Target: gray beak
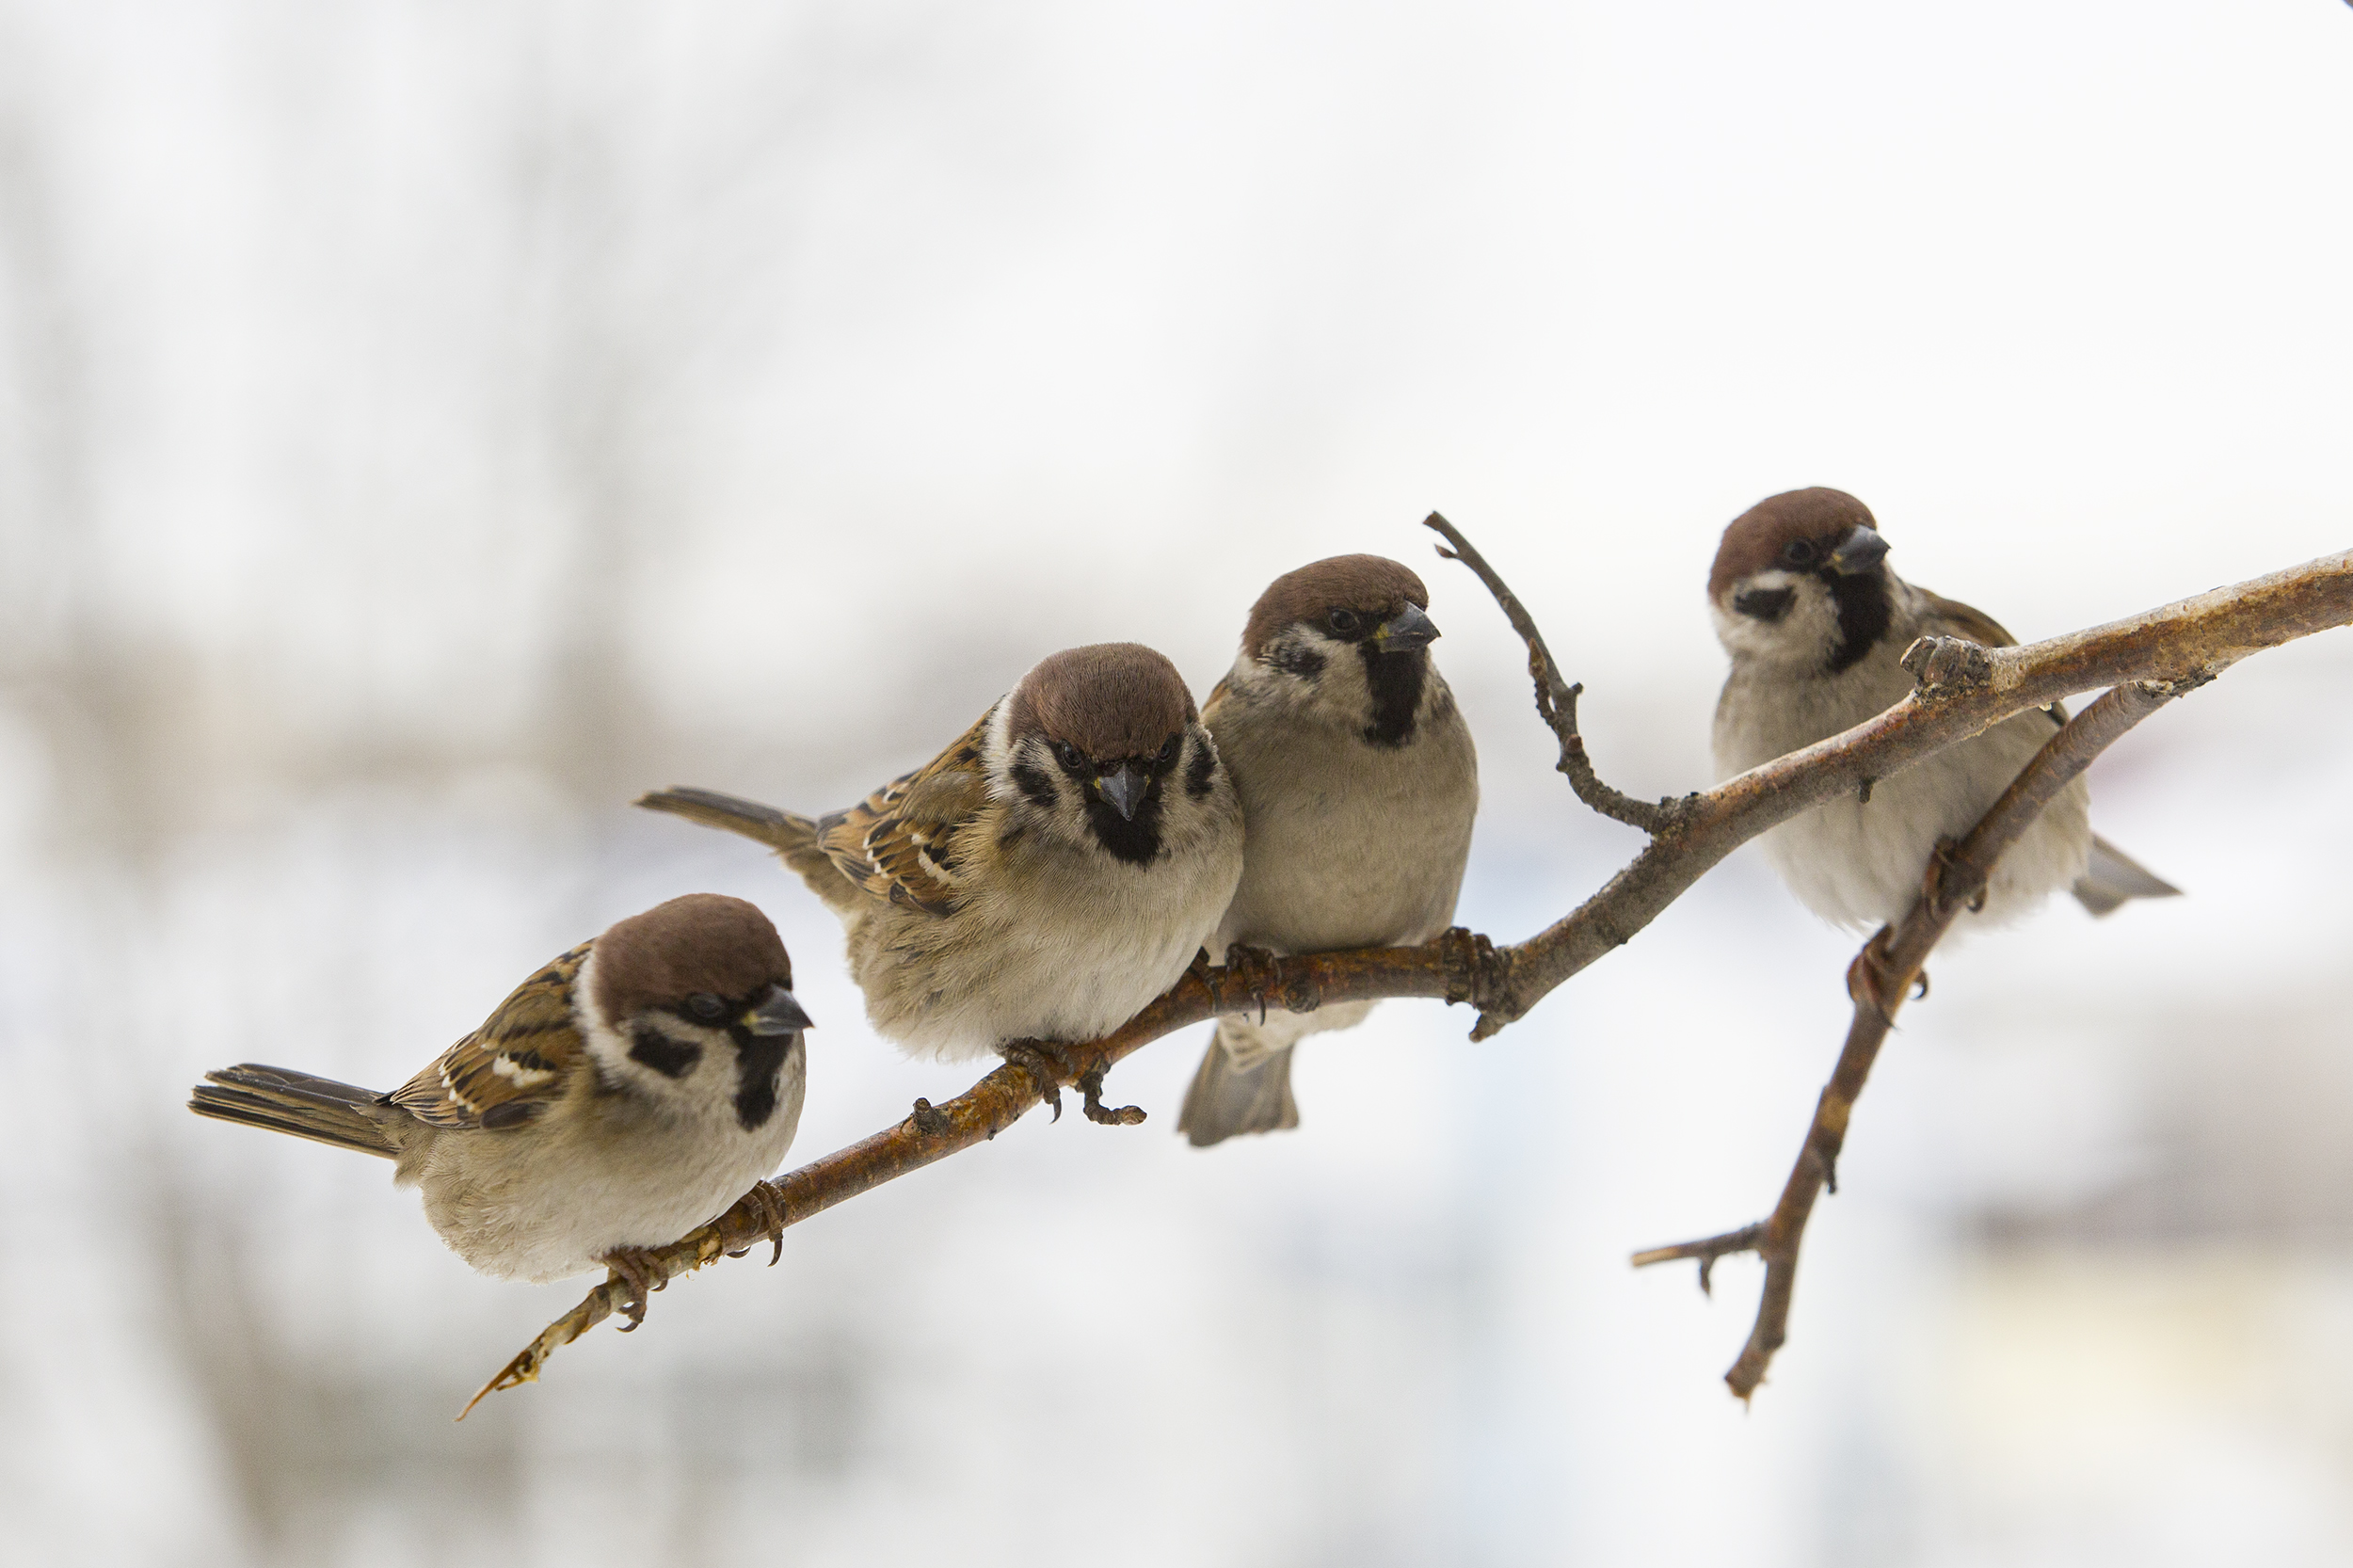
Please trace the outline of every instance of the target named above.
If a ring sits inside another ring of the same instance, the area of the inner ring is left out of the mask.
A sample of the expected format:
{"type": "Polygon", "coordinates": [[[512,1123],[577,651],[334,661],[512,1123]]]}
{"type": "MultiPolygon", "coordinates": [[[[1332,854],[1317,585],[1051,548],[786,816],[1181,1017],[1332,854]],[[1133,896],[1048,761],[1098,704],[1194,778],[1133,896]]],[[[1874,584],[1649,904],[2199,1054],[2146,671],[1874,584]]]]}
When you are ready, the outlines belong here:
{"type": "Polygon", "coordinates": [[[1439,631],[1420,607],[1408,603],[1401,613],[1377,629],[1372,641],[1380,651],[1391,653],[1403,652],[1427,647],[1440,636],[1439,631]]]}
{"type": "Polygon", "coordinates": [[[1095,781],[1096,786],[1125,820],[1131,821],[1149,785],[1149,777],[1124,761],[1110,773],[1099,775],[1095,781]]]}
{"type": "Polygon", "coordinates": [[[1889,546],[1876,531],[1866,525],[1859,525],[1829,556],[1829,565],[1840,575],[1860,575],[1874,569],[1889,552],[1889,546]]]}
{"type": "Polygon", "coordinates": [[[740,1020],[754,1035],[772,1036],[789,1034],[813,1027],[813,1023],[798,1002],[792,991],[780,985],[772,985],[762,999],[740,1020]]]}

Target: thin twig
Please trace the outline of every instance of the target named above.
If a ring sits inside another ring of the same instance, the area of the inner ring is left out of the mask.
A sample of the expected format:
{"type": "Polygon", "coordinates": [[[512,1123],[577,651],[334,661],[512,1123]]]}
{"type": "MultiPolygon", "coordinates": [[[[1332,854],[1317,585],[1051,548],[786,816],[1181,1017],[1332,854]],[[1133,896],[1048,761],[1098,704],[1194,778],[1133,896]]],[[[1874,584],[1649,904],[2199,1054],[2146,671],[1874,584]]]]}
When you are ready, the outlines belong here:
{"type": "MultiPolygon", "coordinates": [[[[1575,910],[1527,942],[1497,948],[1484,936],[1456,930],[1421,948],[1368,950],[1274,959],[1271,977],[1246,993],[1223,969],[1200,968],[1105,1040],[1063,1048],[1071,1084],[1169,1032],[1267,1000],[1303,1011],[1316,1003],[1409,997],[1442,998],[1480,1009],[1472,1038],[1487,1038],[1518,1018],[1557,986],[1638,933],[1696,880],[1745,840],[1868,779],[1882,780],[2014,713],[2090,689],[2130,680],[2206,679],[2251,652],[2353,621],[2353,551],[2088,631],[2024,648],[1997,649],[1861,726],[1675,803],[1671,820],[1634,860],[1575,910]]],[[[962,1096],[779,1178],[787,1225],[997,1134],[1040,1100],[1029,1072],[1005,1066],[962,1096]]],[[[653,1275],[664,1281],[743,1248],[772,1228],[747,1201],[675,1244],[647,1254],[653,1275]]],[[[610,1279],[520,1353],[482,1392],[535,1381],[548,1355],[616,1310],[629,1291],[610,1279]]],[[[1508,616],[1527,616],[1507,590],[1499,599],[1508,616]]],[[[1466,565],[1479,560],[1449,525],[1466,565]]]]}
{"type": "Polygon", "coordinates": [[[1768,1220],[1716,1238],[1636,1253],[1635,1268],[1696,1257],[1704,1292],[1715,1260],[1737,1252],[1755,1252],[1767,1266],[1753,1333],[1724,1381],[1744,1402],[1753,1396],[1785,1339],[1797,1264],[1810,1213],[1825,1187],[1835,1192],[1835,1169],[1852,1111],[1894,1020],[1936,943],[1988,880],[2000,856],[2031,825],[2047,803],[2115,741],[2155,710],[2205,680],[2196,676],[2182,682],[2133,682],[2114,688],[2070,722],[2038,753],[1967,837],[1932,865],[1918,899],[1899,922],[1879,932],[1858,955],[1848,976],[1855,1005],[1848,1037],[1779,1200],[1768,1220]]]}
{"type": "Polygon", "coordinates": [[[1556,769],[1566,776],[1578,798],[1596,812],[1656,835],[1670,823],[1678,803],[1671,799],[1651,803],[1628,795],[1603,782],[1592,762],[1578,727],[1577,703],[1583,687],[1566,682],[1531,616],[1492,566],[1444,516],[1433,510],[1423,524],[1445,537],[1452,548],[1438,547],[1439,556],[1461,561],[1481,580],[1527,647],[1537,712],[1557,738],[1561,751],[1556,769]]]}

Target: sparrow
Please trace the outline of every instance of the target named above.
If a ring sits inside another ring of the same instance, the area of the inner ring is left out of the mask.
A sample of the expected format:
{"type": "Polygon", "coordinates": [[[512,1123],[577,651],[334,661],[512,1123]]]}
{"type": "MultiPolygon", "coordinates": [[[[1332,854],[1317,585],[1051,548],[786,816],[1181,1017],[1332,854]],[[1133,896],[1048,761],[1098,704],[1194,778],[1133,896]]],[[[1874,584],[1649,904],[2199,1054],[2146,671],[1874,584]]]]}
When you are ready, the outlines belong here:
{"type": "MultiPolygon", "coordinates": [[[[1815,488],[1769,496],[1731,522],[1715,557],[1708,589],[1715,628],[1732,664],[1714,718],[1713,747],[1719,777],[1727,777],[1858,725],[1904,698],[1914,685],[1898,658],[1920,636],[1960,637],[1988,647],[2015,646],[2009,633],[1981,611],[1908,584],[1886,566],[1889,548],[1865,504],[1839,490],[1815,488]]],[[[1765,855],[1801,902],[1827,920],[1849,928],[1892,924],[1910,909],[1940,844],[1966,834],[2067,718],[2056,706],[2015,715],[1852,797],[1828,802],[1764,834],[1765,855]]],[[[2009,922],[2065,887],[2096,917],[2131,899],[2173,896],[2179,892],[2090,831],[2086,783],[2080,776],[2064,789],[1998,862],[1974,916],[1984,926],[2009,922]]]]}
{"type": "MultiPolygon", "coordinates": [[[[1426,613],[1429,594],[1414,571],[1384,557],[1354,553],[1316,562],[1275,579],[1252,608],[1234,666],[1210,695],[1203,714],[1240,792],[1244,827],[1243,876],[1217,929],[1215,952],[1235,944],[1283,954],[1425,942],[1449,926],[1466,861],[1478,797],[1476,751],[1465,721],[1427,650],[1440,633],[1426,613]]],[[[1289,1078],[1293,1048],[1304,1035],[1354,1027],[1373,1005],[1357,1001],[1295,1014],[1221,1018],[1188,1091],[1178,1126],[1196,1147],[1299,1123],[1289,1078]]]]}
{"type": "Polygon", "coordinates": [[[804,1106],[806,1014],[792,993],[790,957],[767,916],[742,899],[697,893],[665,902],[563,953],[523,983],[482,1023],[399,1089],[380,1094],[289,1068],[247,1064],[208,1073],[188,1106],[200,1115],[271,1129],[394,1160],[394,1184],[420,1188],[427,1221],[466,1263],[487,1274],[540,1284],[604,1265],[638,1288],[631,1317],[642,1318],[644,1292],[637,1254],[670,1242],[723,1212],[783,1161],[804,1106]]]}
{"type": "Polygon", "coordinates": [[[813,819],[703,789],[675,788],[645,794],[636,804],[750,837],[771,847],[843,921],[850,968],[875,1030],[914,1055],[952,1062],[1019,1045],[1088,1042],[1112,1031],[1182,977],[1226,907],[1242,869],[1242,821],[1233,783],[1177,670],[1160,653],[1122,642],[1072,648],[1044,659],[938,757],[846,808],[813,819]]]}

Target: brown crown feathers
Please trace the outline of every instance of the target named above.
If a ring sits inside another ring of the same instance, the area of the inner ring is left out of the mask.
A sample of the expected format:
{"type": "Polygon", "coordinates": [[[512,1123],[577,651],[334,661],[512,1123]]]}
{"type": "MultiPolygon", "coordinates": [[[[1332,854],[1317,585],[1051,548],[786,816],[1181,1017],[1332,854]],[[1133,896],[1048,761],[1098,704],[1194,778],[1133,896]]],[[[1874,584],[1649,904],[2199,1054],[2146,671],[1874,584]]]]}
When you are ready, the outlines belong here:
{"type": "Polygon", "coordinates": [[[1346,608],[1378,622],[1391,619],[1409,603],[1425,611],[1430,603],[1427,589],[1415,572],[1396,561],[1371,554],[1349,554],[1316,561],[1275,579],[1254,605],[1243,634],[1243,650],[1254,659],[1262,656],[1267,644],[1291,624],[1321,619],[1334,608],[1346,608]]]}

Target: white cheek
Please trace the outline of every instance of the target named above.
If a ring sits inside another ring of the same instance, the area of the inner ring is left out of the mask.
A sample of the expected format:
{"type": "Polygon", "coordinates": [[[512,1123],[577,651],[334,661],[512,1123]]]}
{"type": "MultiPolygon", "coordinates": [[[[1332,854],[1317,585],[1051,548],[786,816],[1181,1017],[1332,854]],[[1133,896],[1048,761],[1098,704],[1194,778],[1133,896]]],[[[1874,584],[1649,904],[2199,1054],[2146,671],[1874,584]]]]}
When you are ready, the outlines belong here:
{"type": "Polygon", "coordinates": [[[1837,610],[1827,587],[1817,577],[1774,568],[1755,573],[1734,584],[1721,600],[1711,601],[1711,613],[1720,642],[1732,656],[1774,661],[1822,658],[1838,638],[1837,610]],[[1792,591],[1791,602],[1780,616],[1769,621],[1741,613],[1730,606],[1744,593],[1792,591]]]}

